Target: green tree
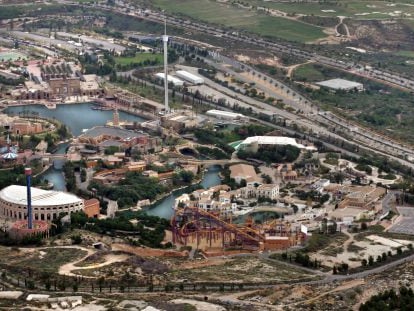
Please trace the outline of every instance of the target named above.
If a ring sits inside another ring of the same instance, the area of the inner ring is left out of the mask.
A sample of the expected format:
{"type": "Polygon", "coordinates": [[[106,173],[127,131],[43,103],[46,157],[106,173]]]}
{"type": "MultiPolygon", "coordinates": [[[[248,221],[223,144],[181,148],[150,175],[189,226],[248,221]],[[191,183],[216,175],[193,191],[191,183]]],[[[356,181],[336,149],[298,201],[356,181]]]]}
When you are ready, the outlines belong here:
{"type": "Polygon", "coordinates": [[[369,266],[372,266],[374,263],[374,259],[372,255],[371,254],[368,258],[368,262],[369,266]]]}

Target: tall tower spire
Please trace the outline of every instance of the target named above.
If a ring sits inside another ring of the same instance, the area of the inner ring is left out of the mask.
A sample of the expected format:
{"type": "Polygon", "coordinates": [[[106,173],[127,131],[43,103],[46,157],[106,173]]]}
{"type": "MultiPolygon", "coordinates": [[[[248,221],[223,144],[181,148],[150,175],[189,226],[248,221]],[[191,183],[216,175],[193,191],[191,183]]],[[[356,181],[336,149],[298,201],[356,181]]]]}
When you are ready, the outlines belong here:
{"type": "Polygon", "coordinates": [[[31,197],[31,176],[32,172],[31,168],[25,168],[26,181],[27,193],[27,221],[28,229],[33,229],[33,221],[31,197]]]}
{"type": "Polygon", "coordinates": [[[113,126],[118,127],[119,127],[119,113],[117,107],[114,108],[113,117],[113,126]]]}
{"type": "Polygon", "coordinates": [[[168,94],[168,50],[167,52],[168,47],[167,45],[168,41],[168,37],[166,31],[166,19],[165,10],[164,12],[164,34],[162,37],[164,53],[164,86],[165,92],[164,97],[165,111],[166,115],[169,111],[168,94]]]}

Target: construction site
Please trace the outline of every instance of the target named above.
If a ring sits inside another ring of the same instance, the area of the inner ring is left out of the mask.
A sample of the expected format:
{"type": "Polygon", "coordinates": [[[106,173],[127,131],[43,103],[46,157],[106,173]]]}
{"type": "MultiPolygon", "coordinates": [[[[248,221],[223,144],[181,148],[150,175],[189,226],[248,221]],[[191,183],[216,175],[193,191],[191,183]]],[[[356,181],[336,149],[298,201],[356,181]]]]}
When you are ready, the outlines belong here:
{"type": "Polygon", "coordinates": [[[171,219],[172,237],[173,243],[192,247],[200,250],[207,256],[213,256],[219,253],[245,251],[267,251],[285,249],[294,246],[302,244],[306,236],[301,230],[300,226],[294,226],[288,222],[282,220],[276,219],[263,224],[258,224],[254,222],[252,218],[247,218],[243,224],[237,224],[233,223],[231,217],[226,216],[222,216],[212,211],[208,211],[195,207],[186,207],[181,209],[176,209],[174,214],[171,219]]]}

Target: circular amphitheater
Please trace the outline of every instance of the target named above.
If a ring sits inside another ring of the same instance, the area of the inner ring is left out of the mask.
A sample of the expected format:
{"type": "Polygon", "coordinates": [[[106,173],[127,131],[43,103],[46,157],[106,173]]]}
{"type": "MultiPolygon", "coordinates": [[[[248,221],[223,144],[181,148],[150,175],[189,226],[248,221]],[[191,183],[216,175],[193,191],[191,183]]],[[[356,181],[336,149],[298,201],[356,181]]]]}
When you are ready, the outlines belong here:
{"type": "MultiPolygon", "coordinates": [[[[84,209],[84,200],[72,194],[63,192],[43,190],[38,188],[31,187],[31,198],[33,219],[41,221],[49,221],[59,218],[60,213],[69,214],[73,212],[79,211],[84,209]]],[[[0,191],[0,217],[18,220],[23,220],[27,219],[27,188],[24,186],[12,185],[5,188],[0,191]]]]}

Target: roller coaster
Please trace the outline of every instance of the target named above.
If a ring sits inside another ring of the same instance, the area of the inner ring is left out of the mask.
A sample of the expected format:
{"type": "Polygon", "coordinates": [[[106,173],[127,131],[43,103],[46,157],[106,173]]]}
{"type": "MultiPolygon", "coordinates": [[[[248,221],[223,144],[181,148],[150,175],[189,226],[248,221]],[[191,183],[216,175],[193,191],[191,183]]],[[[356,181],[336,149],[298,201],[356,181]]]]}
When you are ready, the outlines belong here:
{"type": "Polygon", "coordinates": [[[220,213],[215,211],[206,211],[197,207],[184,207],[186,208],[177,209],[171,219],[171,223],[173,239],[174,244],[188,245],[196,243],[197,248],[202,244],[208,247],[216,247],[219,245],[224,249],[238,249],[254,251],[268,249],[278,247],[269,245],[270,241],[275,241],[272,237],[279,237],[280,241],[284,248],[298,244],[301,240],[301,233],[296,230],[292,230],[289,223],[277,219],[264,224],[255,224],[251,218],[248,218],[244,224],[234,224],[230,217],[220,216],[220,213]]]}

